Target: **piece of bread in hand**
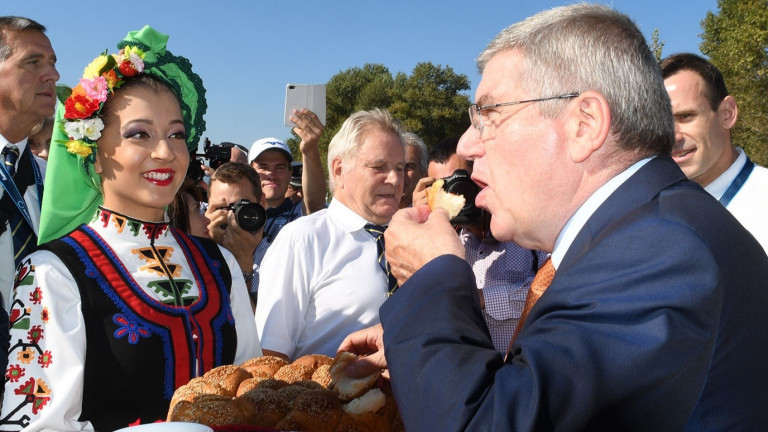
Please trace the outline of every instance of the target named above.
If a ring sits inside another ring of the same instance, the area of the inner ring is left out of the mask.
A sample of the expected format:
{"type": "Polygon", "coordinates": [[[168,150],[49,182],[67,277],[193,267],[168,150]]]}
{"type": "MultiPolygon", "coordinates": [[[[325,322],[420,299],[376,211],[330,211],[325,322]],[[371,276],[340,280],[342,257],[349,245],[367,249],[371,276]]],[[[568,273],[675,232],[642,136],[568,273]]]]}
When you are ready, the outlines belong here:
{"type": "Polygon", "coordinates": [[[331,388],[335,390],[342,401],[349,401],[362,395],[371,389],[381,375],[381,371],[377,371],[366,376],[355,378],[347,376],[344,370],[351,362],[357,359],[357,355],[349,352],[342,351],[336,355],[330,367],[329,371],[331,378],[331,388]]]}
{"type": "Polygon", "coordinates": [[[465,205],[465,198],[460,195],[449,193],[443,189],[444,181],[443,179],[437,179],[430,187],[426,189],[428,204],[431,210],[438,208],[443,208],[449,213],[449,217],[452,219],[456,217],[465,205]]]}

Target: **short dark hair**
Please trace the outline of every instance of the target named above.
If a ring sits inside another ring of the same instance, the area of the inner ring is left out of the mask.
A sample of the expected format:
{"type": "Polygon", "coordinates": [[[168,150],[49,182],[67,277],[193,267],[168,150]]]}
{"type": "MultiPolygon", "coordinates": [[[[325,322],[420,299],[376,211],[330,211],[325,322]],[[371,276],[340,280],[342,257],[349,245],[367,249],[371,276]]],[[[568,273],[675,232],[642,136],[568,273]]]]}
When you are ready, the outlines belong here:
{"type": "Polygon", "coordinates": [[[444,163],[450,159],[452,155],[456,154],[459,140],[459,137],[450,137],[442,140],[435,144],[429,153],[428,162],[444,163]]]}
{"type": "Polygon", "coordinates": [[[218,181],[227,184],[236,184],[240,182],[244,179],[247,179],[252,186],[254,196],[256,196],[259,201],[262,197],[261,180],[256,170],[249,165],[241,162],[228,162],[223,164],[218,168],[214,172],[211,176],[211,183],[214,181],[218,181]]]}
{"type": "Polygon", "coordinates": [[[7,34],[18,32],[25,30],[35,30],[43,33],[47,30],[44,26],[35,21],[28,18],[16,16],[0,16],[0,64],[10,55],[10,48],[7,44],[7,34]]]}
{"type": "Polygon", "coordinates": [[[675,74],[681,71],[688,70],[698,74],[703,80],[705,85],[704,89],[705,95],[713,111],[716,111],[725,97],[729,95],[723,76],[719,69],[707,60],[697,55],[689,53],[679,53],[667,57],[660,62],[660,66],[663,78],[666,79],[675,74]]]}

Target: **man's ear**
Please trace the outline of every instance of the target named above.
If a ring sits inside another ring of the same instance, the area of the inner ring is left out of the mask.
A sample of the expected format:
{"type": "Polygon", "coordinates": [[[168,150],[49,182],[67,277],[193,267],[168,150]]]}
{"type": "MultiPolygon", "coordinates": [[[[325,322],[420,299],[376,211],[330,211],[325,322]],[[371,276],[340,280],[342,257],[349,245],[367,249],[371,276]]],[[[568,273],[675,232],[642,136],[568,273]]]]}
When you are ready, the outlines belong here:
{"type": "Polygon", "coordinates": [[[737,104],[735,98],[728,94],[721,102],[718,108],[718,112],[721,116],[723,128],[728,130],[732,129],[735,125],[737,120],[738,114],[738,109],[737,104]]]}
{"type": "Polygon", "coordinates": [[[608,103],[603,95],[595,91],[586,91],[579,96],[566,108],[568,117],[567,122],[567,131],[569,135],[569,155],[574,162],[580,163],[589,158],[591,154],[601,148],[609,136],[611,123],[611,115],[608,103]]]}
{"type": "MultiPolygon", "coordinates": [[[[335,179],[339,178],[343,172],[343,161],[337,157],[332,160],[331,166],[331,170],[330,175],[335,179]]],[[[336,186],[338,187],[342,186],[342,182],[335,181],[336,186]]]]}

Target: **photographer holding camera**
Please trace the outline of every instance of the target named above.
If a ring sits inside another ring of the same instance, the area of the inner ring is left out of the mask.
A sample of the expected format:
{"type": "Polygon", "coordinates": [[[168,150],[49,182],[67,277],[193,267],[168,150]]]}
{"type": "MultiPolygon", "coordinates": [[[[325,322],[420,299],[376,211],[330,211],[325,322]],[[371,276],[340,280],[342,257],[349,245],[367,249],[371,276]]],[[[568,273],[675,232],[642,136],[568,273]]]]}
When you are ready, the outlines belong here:
{"type": "Polygon", "coordinates": [[[226,162],[216,170],[211,177],[206,215],[210,222],[208,229],[210,237],[230,251],[236,258],[244,277],[253,301],[255,293],[251,288],[255,280],[254,254],[263,238],[263,227],[266,220],[266,214],[264,209],[265,199],[262,193],[258,174],[249,165],[239,162],[226,162]]]}
{"type": "Polygon", "coordinates": [[[467,262],[472,266],[475,275],[482,312],[495,348],[505,353],[521,315],[529,287],[537,270],[547,258],[547,253],[527,250],[512,242],[498,242],[491,235],[488,229],[488,214],[474,205],[475,197],[480,189],[471,179],[472,166],[468,161],[460,158],[456,152],[459,138],[448,138],[437,143],[430,153],[427,172],[427,177],[421,179],[413,192],[413,206],[427,205],[426,190],[436,180],[442,178],[445,182],[443,187],[446,191],[464,196],[466,200],[465,206],[451,222],[457,227],[457,231],[465,248],[467,262]]]}

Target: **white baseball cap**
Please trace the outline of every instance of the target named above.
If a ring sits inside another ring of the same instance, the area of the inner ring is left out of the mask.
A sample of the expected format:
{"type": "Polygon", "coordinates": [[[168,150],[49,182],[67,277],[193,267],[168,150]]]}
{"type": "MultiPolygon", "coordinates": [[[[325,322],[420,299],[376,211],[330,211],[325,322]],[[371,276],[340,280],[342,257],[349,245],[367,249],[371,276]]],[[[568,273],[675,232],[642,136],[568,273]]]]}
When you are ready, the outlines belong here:
{"type": "Polygon", "coordinates": [[[293,162],[293,158],[290,149],[285,141],[272,137],[260,139],[254,142],[248,153],[248,164],[252,163],[259,155],[268,150],[279,150],[283,152],[287,155],[289,162],[293,162]]]}

